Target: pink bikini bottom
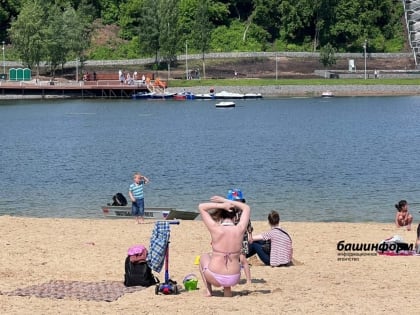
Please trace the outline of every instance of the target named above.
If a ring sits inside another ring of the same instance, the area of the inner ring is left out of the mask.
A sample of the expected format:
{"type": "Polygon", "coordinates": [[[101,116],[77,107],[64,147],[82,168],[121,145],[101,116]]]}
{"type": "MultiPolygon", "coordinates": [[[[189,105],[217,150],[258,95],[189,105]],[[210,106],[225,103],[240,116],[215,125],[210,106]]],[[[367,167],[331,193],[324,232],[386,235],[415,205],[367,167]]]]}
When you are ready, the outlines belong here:
{"type": "Polygon", "coordinates": [[[218,274],[213,272],[209,269],[204,267],[203,272],[207,272],[213,276],[222,287],[230,287],[235,285],[239,283],[241,274],[227,275],[218,274]]]}

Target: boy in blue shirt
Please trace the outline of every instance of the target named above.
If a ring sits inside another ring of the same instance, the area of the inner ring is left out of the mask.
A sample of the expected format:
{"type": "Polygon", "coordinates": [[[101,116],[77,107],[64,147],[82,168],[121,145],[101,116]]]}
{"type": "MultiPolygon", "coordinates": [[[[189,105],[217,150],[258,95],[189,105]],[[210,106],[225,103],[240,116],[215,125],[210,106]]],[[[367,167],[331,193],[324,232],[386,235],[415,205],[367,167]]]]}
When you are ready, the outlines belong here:
{"type": "Polygon", "coordinates": [[[134,182],[130,185],[129,190],[129,196],[132,202],[132,215],[135,216],[136,224],[144,223],[144,194],[143,190],[144,184],[149,183],[149,179],[140,173],[136,172],[133,176],[133,180],[134,182]]]}

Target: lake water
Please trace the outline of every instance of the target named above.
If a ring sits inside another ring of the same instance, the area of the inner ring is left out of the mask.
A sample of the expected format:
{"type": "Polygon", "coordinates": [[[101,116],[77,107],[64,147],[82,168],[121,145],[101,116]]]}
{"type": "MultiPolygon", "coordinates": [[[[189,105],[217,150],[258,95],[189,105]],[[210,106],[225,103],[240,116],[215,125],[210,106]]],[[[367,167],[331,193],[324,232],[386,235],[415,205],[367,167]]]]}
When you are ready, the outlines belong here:
{"type": "Polygon", "coordinates": [[[216,109],[214,101],[80,100],[62,100],[0,101],[1,152],[0,157],[0,215],[8,214],[16,216],[102,218],[101,205],[108,203],[116,192],[122,192],[126,196],[133,172],[140,171],[152,180],[145,188],[145,206],[169,206],[196,212],[197,204],[216,194],[226,195],[228,188],[240,188],[251,207],[253,219],[264,220],[271,209],[278,209],[284,221],[334,221],[361,222],[365,221],[392,222],[395,214],[394,204],[403,199],[409,200],[411,212],[418,218],[420,191],[420,97],[356,97],[327,99],[317,98],[297,98],[250,100],[238,100],[234,109],[216,109]]]}

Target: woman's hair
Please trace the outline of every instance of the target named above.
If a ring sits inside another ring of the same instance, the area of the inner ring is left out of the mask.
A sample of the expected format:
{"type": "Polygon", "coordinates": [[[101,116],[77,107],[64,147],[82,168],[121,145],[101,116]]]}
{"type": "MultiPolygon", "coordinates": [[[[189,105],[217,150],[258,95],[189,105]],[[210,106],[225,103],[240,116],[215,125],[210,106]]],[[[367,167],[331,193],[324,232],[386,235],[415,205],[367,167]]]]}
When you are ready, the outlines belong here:
{"type": "Polygon", "coordinates": [[[279,213],[273,210],[273,211],[270,212],[268,216],[268,221],[271,226],[275,226],[279,224],[280,220],[280,216],[279,213]]]}
{"type": "Polygon", "coordinates": [[[218,222],[228,218],[234,220],[234,219],[237,215],[238,209],[235,208],[234,211],[230,212],[226,210],[221,208],[216,208],[218,209],[214,209],[211,213],[211,217],[212,217],[214,221],[218,222]]]}
{"type": "Polygon", "coordinates": [[[238,209],[236,208],[234,208],[233,211],[230,212],[224,209],[223,208],[221,212],[220,213],[220,217],[222,220],[228,218],[233,220],[235,218],[238,211],[238,209]]]}
{"type": "Polygon", "coordinates": [[[408,204],[406,200],[400,200],[398,204],[395,204],[395,208],[399,211],[401,211],[403,207],[407,205],[408,204]]]}

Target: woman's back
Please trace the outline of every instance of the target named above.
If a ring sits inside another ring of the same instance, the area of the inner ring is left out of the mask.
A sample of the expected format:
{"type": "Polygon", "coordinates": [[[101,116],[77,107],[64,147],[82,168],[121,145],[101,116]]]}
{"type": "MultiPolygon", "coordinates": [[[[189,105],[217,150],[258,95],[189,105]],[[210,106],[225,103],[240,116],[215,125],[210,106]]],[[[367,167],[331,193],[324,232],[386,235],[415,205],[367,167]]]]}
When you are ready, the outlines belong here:
{"type": "Polygon", "coordinates": [[[211,261],[208,267],[213,271],[222,274],[234,274],[240,272],[239,257],[242,246],[242,240],[244,232],[241,227],[233,225],[221,225],[211,232],[212,240],[212,246],[213,252],[211,261]]]}

